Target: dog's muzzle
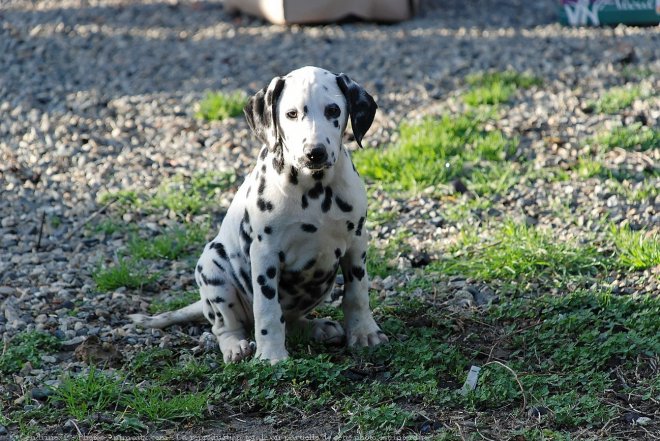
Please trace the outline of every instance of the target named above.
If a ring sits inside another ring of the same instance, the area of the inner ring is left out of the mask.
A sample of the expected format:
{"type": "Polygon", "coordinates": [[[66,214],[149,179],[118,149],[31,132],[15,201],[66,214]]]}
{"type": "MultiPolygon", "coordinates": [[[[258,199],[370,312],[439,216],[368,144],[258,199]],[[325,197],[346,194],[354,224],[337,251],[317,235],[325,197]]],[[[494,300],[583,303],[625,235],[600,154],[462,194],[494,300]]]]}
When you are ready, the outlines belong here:
{"type": "Polygon", "coordinates": [[[313,145],[309,144],[304,146],[303,150],[306,160],[305,166],[309,168],[321,168],[325,166],[328,159],[328,155],[327,150],[324,144],[318,143],[320,144],[313,145]]]}

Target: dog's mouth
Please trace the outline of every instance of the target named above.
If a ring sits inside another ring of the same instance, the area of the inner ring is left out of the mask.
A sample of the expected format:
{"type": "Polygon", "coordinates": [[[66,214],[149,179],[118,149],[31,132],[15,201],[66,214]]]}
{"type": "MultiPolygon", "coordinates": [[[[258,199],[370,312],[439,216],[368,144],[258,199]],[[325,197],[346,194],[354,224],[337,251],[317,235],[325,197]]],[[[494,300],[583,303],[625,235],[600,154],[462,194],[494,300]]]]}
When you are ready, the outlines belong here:
{"type": "Polygon", "coordinates": [[[314,172],[318,172],[329,168],[333,165],[331,162],[327,161],[321,164],[313,163],[305,161],[301,161],[298,168],[301,169],[307,170],[313,173],[314,172]]]}

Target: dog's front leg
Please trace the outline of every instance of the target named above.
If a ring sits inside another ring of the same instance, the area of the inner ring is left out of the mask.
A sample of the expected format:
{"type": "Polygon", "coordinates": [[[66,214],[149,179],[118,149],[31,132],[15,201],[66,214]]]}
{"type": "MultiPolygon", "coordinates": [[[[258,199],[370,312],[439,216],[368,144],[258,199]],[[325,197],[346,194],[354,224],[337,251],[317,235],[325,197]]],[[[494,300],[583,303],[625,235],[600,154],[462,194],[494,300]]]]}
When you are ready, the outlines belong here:
{"type": "Polygon", "coordinates": [[[253,242],[250,252],[253,288],[254,293],[253,306],[255,325],[255,338],[257,346],[256,353],[257,358],[269,361],[274,364],[289,357],[285,345],[285,324],[278,294],[279,268],[278,256],[269,247],[253,242]]]}
{"type": "Polygon", "coordinates": [[[340,260],[345,285],[342,306],[344,314],[344,325],[348,346],[375,346],[388,341],[387,337],[374,320],[369,303],[369,283],[366,265],[367,237],[367,232],[363,231],[361,236],[357,236],[344,255],[340,260]]]}

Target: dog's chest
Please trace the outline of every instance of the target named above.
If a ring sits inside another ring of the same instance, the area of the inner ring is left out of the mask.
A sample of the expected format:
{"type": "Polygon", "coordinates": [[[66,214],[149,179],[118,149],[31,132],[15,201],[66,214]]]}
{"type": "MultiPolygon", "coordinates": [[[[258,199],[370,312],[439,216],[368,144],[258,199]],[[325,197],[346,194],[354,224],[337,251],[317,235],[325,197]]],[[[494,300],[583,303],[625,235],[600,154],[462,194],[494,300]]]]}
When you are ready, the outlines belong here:
{"type": "MultiPolygon", "coordinates": [[[[282,185],[266,185],[264,191],[258,191],[245,201],[252,212],[249,216],[258,245],[268,253],[276,254],[279,262],[279,296],[285,317],[290,318],[302,315],[314,308],[333,288],[340,260],[355,239],[360,236],[365,218],[366,200],[362,183],[339,174],[332,179],[304,181],[300,179],[297,185],[286,183],[282,185]],[[265,205],[266,210],[259,209],[265,205]]],[[[253,181],[258,185],[260,178],[253,181]]]]}

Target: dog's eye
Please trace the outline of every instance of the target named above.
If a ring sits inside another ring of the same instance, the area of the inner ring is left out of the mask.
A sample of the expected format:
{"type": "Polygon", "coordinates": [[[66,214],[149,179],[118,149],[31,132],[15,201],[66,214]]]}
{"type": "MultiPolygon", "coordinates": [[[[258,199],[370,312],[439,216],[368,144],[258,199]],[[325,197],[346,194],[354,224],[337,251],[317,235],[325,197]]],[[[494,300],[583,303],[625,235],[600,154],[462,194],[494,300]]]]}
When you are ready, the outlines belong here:
{"type": "Polygon", "coordinates": [[[298,115],[298,114],[297,110],[293,109],[291,110],[290,110],[286,113],[286,117],[289,119],[293,119],[291,120],[297,119],[298,115]]]}
{"type": "Polygon", "coordinates": [[[332,104],[325,107],[325,117],[330,119],[331,118],[337,118],[340,116],[341,112],[339,106],[335,104],[332,104]]]}

